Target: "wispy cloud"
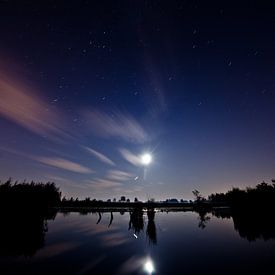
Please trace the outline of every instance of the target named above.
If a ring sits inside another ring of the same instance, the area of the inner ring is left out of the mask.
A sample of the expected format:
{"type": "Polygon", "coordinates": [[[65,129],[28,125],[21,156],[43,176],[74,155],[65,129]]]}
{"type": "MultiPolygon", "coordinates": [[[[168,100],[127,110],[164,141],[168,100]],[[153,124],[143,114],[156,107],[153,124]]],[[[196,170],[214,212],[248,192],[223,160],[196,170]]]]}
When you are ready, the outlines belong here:
{"type": "MultiPolygon", "coordinates": [[[[0,151],[3,151],[8,153],[11,154],[42,163],[46,165],[61,169],[70,171],[72,172],[88,174],[89,173],[94,173],[95,171],[89,168],[79,164],[75,162],[73,162],[63,158],[53,157],[36,156],[32,155],[16,150],[3,147],[0,146],[0,151]]],[[[51,178],[53,180],[57,180],[66,182],[70,181],[61,177],[55,177],[51,175],[48,177],[47,175],[47,178],[51,178]]]]}
{"type": "Polygon", "coordinates": [[[105,189],[110,188],[119,187],[117,186],[122,186],[122,184],[118,182],[106,179],[100,178],[96,178],[92,180],[87,180],[86,182],[93,188],[97,190],[105,189]]]}
{"type": "Polygon", "coordinates": [[[148,135],[144,129],[137,120],[128,114],[123,114],[120,112],[113,112],[109,114],[94,110],[96,111],[92,111],[86,112],[86,119],[91,130],[96,134],[102,137],[107,138],[111,137],[120,138],[127,141],[137,143],[143,143],[149,139],[148,135]]]}
{"type": "Polygon", "coordinates": [[[111,180],[118,181],[126,181],[134,178],[134,175],[130,173],[118,170],[109,170],[107,173],[107,178],[111,180]]]}
{"type": "Polygon", "coordinates": [[[17,85],[12,84],[6,80],[0,79],[0,114],[6,118],[27,129],[37,134],[52,137],[58,137],[62,136],[67,135],[60,127],[61,122],[60,120],[60,116],[51,110],[49,105],[47,103],[37,96],[37,93],[32,92],[17,85]]]}
{"type": "Polygon", "coordinates": [[[65,159],[52,157],[34,157],[34,159],[41,163],[57,168],[69,171],[78,173],[82,173],[87,174],[95,172],[92,170],[91,169],[79,164],[65,159]]]}
{"type": "Polygon", "coordinates": [[[102,162],[110,165],[115,166],[115,163],[105,155],[93,149],[88,147],[84,147],[84,149],[85,149],[90,153],[96,157],[96,158],[102,162]]]}
{"type": "Polygon", "coordinates": [[[2,146],[0,146],[0,151],[3,151],[10,154],[18,156],[25,158],[32,158],[29,154],[19,151],[15,149],[10,148],[2,146]]]}
{"type": "Polygon", "coordinates": [[[140,157],[134,154],[128,150],[123,148],[122,148],[120,149],[119,150],[119,151],[124,159],[130,163],[135,166],[140,166],[141,164],[141,162],[140,157]]]}
{"type": "Polygon", "coordinates": [[[48,174],[49,175],[45,175],[46,180],[55,182],[58,185],[62,185],[63,192],[64,191],[63,187],[65,186],[65,188],[71,187],[79,189],[87,189],[87,186],[84,184],[80,184],[79,185],[80,181],[77,181],[78,184],[75,183],[77,182],[68,177],[68,178],[61,177],[56,175],[52,175],[48,174]]]}

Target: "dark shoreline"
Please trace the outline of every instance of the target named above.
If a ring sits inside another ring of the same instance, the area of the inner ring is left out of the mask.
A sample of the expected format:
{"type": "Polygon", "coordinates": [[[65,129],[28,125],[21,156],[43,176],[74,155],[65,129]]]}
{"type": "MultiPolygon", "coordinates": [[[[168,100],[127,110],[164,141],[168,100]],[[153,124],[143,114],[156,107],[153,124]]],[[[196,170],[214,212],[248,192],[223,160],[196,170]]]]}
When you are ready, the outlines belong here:
{"type": "Polygon", "coordinates": [[[168,212],[181,212],[179,211],[186,212],[197,212],[204,211],[209,212],[212,210],[229,210],[232,208],[227,205],[209,205],[211,204],[203,205],[197,205],[193,203],[188,203],[182,204],[180,203],[176,204],[154,203],[107,203],[103,202],[105,203],[95,205],[85,206],[61,206],[53,207],[55,210],[63,212],[83,212],[81,211],[88,212],[127,212],[135,210],[140,210],[144,211],[154,209],[155,211],[168,212]]]}

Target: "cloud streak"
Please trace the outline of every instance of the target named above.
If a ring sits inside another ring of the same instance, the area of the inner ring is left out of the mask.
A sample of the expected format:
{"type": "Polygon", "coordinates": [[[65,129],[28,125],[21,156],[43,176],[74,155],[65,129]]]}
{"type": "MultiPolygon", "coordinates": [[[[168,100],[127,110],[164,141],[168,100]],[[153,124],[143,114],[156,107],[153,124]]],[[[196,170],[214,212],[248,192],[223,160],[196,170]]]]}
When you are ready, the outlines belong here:
{"type": "Polygon", "coordinates": [[[45,136],[46,135],[52,137],[59,137],[67,135],[64,131],[60,130],[61,129],[60,124],[60,116],[50,110],[50,106],[40,99],[36,94],[29,91],[24,90],[24,88],[14,85],[7,81],[0,79],[0,115],[29,130],[37,134],[45,136]]]}
{"type": "Polygon", "coordinates": [[[89,168],[86,167],[77,163],[64,159],[60,158],[48,157],[35,157],[35,160],[46,165],[61,169],[77,173],[87,174],[92,173],[94,173],[94,171],[89,168]]]}
{"type": "Polygon", "coordinates": [[[107,173],[107,178],[115,181],[126,181],[134,178],[134,175],[130,173],[118,170],[109,170],[107,173]]]}
{"type": "Polygon", "coordinates": [[[140,157],[134,154],[128,150],[123,148],[122,148],[120,149],[119,150],[119,151],[124,159],[130,163],[135,166],[140,166],[141,164],[141,162],[140,157]]]}
{"type": "Polygon", "coordinates": [[[99,136],[106,138],[113,137],[122,139],[129,142],[138,143],[143,143],[149,139],[148,135],[141,125],[140,125],[138,121],[131,116],[127,114],[123,114],[120,112],[113,112],[109,115],[106,113],[95,110],[95,111],[86,112],[85,116],[89,126],[93,133],[99,136]]]}
{"type": "MultiPolygon", "coordinates": [[[[92,173],[96,172],[89,168],[79,164],[62,158],[54,157],[35,156],[26,153],[11,149],[2,147],[0,145],[0,151],[2,151],[25,158],[35,161],[37,161],[43,164],[57,168],[73,172],[80,173],[89,174],[87,173],[92,173]]],[[[63,181],[69,182],[70,181],[61,177],[57,177],[52,179],[56,180],[63,181]]]]}
{"type": "Polygon", "coordinates": [[[84,147],[85,151],[86,150],[94,156],[99,160],[102,162],[112,166],[115,166],[115,163],[113,161],[103,154],[93,149],[88,147],[84,147]]]}
{"type": "Polygon", "coordinates": [[[93,189],[100,190],[104,189],[117,187],[122,186],[122,184],[118,182],[106,179],[100,178],[96,178],[92,180],[88,180],[87,182],[93,189]]]}

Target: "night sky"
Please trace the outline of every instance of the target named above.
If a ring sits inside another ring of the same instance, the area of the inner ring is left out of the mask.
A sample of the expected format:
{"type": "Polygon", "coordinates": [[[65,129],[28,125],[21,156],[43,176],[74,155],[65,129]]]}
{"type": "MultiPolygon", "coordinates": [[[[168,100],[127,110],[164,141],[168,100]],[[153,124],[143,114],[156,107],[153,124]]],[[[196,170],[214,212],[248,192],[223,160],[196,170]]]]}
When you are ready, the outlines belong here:
{"type": "Polygon", "coordinates": [[[242,187],[255,185],[263,180],[268,181],[275,177],[275,4],[266,4],[262,1],[240,1],[235,4],[231,1],[137,1],[46,1],[42,4],[37,1],[0,1],[0,179],[5,180],[10,177],[16,180],[54,181],[63,190],[63,195],[107,199],[124,195],[132,199],[136,196],[140,199],[192,198],[192,190],[196,188],[206,195],[227,190],[234,186],[242,187]],[[142,153],[151,153],[153,160],[146,168],[139,162],[142,153]]]}

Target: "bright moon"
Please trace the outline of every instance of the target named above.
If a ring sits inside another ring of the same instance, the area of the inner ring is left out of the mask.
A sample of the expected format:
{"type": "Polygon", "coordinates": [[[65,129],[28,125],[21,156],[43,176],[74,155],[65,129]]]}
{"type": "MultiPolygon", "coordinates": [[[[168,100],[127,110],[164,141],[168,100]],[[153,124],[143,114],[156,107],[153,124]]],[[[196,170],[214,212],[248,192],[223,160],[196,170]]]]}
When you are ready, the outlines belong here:
{"type": "Polygon", "coordinates": [[[145,155],[144,153],[141,157],[141,163],[144,165],[149,165],[152,161],[152,156],[150,154],[146,153],[145,155]]]}

